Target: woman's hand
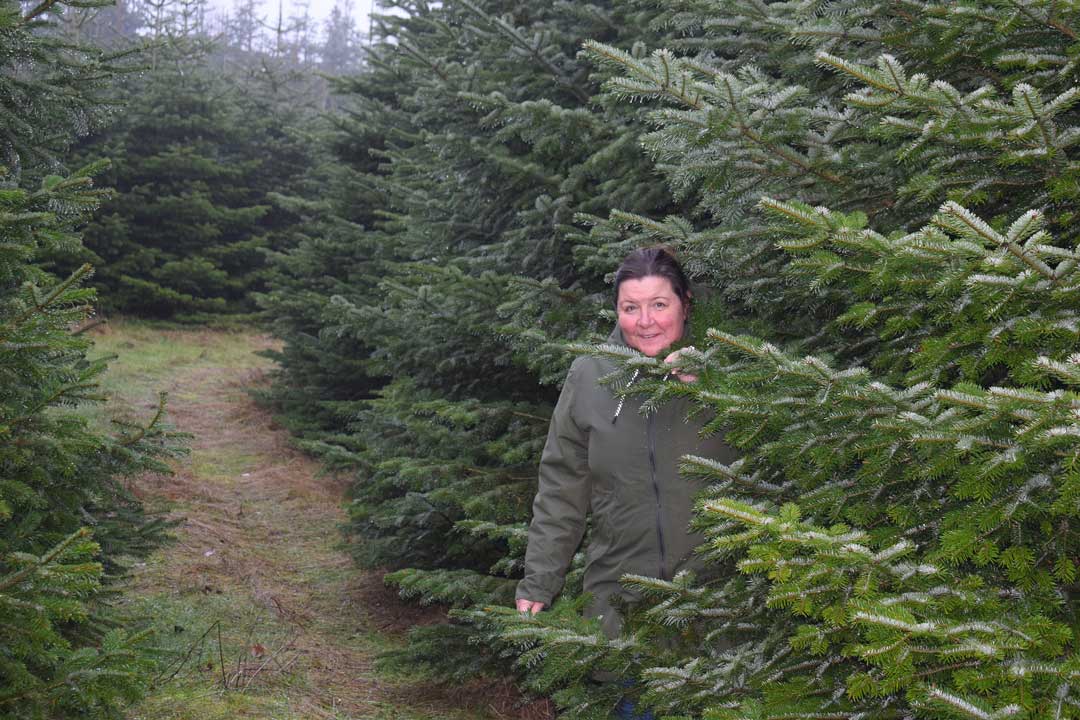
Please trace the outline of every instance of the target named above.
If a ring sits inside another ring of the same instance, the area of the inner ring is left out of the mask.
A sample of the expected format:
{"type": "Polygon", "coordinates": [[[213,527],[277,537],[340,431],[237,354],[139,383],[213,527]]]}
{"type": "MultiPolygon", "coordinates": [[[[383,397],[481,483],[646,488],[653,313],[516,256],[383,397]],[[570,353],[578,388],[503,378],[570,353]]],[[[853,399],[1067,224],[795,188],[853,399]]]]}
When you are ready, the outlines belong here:
{"type": "Polygon", "coordinates": [[[672,371],[678,379],[684,382],[694,382],[698,379],[696,375],[678,372],[677,362],[681,354],[687,350],[694,350],[693,346],[689,346],[678,350],[671,353],[665,357],[664,362],[668,364],[676,365],[676,368],[672,371]]]}
{"type": "Polygon", "coordinates": [[[545,603],[534,601],[522,598],[516,599],[516,608],[519,612],[533,615],[541,611],[545,607],[545,603]]]}

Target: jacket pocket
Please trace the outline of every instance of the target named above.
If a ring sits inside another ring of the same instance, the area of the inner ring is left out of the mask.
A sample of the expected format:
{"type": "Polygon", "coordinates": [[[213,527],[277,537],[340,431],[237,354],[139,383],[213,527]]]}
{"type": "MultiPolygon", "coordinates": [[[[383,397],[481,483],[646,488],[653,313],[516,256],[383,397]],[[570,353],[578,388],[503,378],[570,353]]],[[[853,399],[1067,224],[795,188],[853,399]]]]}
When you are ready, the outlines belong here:
{"type": "Polygon", "coordinates": [[[597,510],[592,513],[589,542],[586,551],[586,568],[606,559],[609,560],[617,539],[611,522],[610,515],[614,504],[609,497],[609,502],[605,505],[600,505],[597,510]]]}

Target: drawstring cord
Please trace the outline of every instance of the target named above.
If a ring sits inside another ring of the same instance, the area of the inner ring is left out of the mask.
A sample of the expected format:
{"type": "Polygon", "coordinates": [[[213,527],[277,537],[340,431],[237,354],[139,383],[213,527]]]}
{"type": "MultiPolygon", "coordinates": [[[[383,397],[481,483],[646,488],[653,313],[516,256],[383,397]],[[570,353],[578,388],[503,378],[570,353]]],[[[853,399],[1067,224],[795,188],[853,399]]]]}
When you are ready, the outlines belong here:
{"type": "MultiPolygon", "coordinates": [[[[625,395],[620,397],[612,420],[612,424],[615,424],[623,408],[625,400],[625,395]]],[[[637,379],[640,373],[640,368],[636,368],[630,380],[627,384],[626,389],[628,389],[637,379]]]]}
{"type": "MultiPolygon", "coordinates": [[[[612,424],[615,424],[623,408],[625,400],[625,393],[619,400],[612,420],[612,424]]],[[[624,390],[629,390],[630,386],[636,381],[640,373],[640,368],[636,368],[631,378],[627,384],[624,390]]],[[[676,370],[672,369],[664,376],[663,380],[667,380],[673,376],[676,372],[676,370]]],[[[694,346],[689,346],[684,349],[695,350],[694,346]]]]}

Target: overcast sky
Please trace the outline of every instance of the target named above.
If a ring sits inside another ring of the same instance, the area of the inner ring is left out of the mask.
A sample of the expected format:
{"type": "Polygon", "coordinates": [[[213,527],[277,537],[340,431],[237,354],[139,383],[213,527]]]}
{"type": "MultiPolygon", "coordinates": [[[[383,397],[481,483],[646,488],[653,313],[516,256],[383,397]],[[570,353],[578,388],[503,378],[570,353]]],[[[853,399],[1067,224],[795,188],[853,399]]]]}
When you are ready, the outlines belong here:
{"type": "MultiPolygon", "coordinates": [[[[312,17],[319,21],[327,18],[335,4],[351,4],[353,17],[357,28],[366,32],[368,28],[368,17],[374,0],[281,0],[286,18],[299,13],[299,8],[306,4],[312,17]]],[[[279,0],[264,0],[260,0],[261,15],[268,20],[276,19],[278,8],[279,0]]],[[[228,10],[233,4],[233,0],[210,0],[212,5],[223,10],[228,10]]]]}

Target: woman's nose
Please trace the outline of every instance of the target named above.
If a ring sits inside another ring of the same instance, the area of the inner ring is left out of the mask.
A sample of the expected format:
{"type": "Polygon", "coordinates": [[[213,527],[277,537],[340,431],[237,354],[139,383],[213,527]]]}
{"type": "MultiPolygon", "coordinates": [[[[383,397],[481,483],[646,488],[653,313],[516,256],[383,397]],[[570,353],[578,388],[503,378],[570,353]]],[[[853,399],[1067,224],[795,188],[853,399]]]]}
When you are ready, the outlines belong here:
{"type": "Polygon", "coordinates": [[[652,324],[653,320],[651,316],[651,312],[646,308],[642,308],[641,312],[639,313],[638,320],[638,324],[642,326],[648,326],[652,324]]]}

